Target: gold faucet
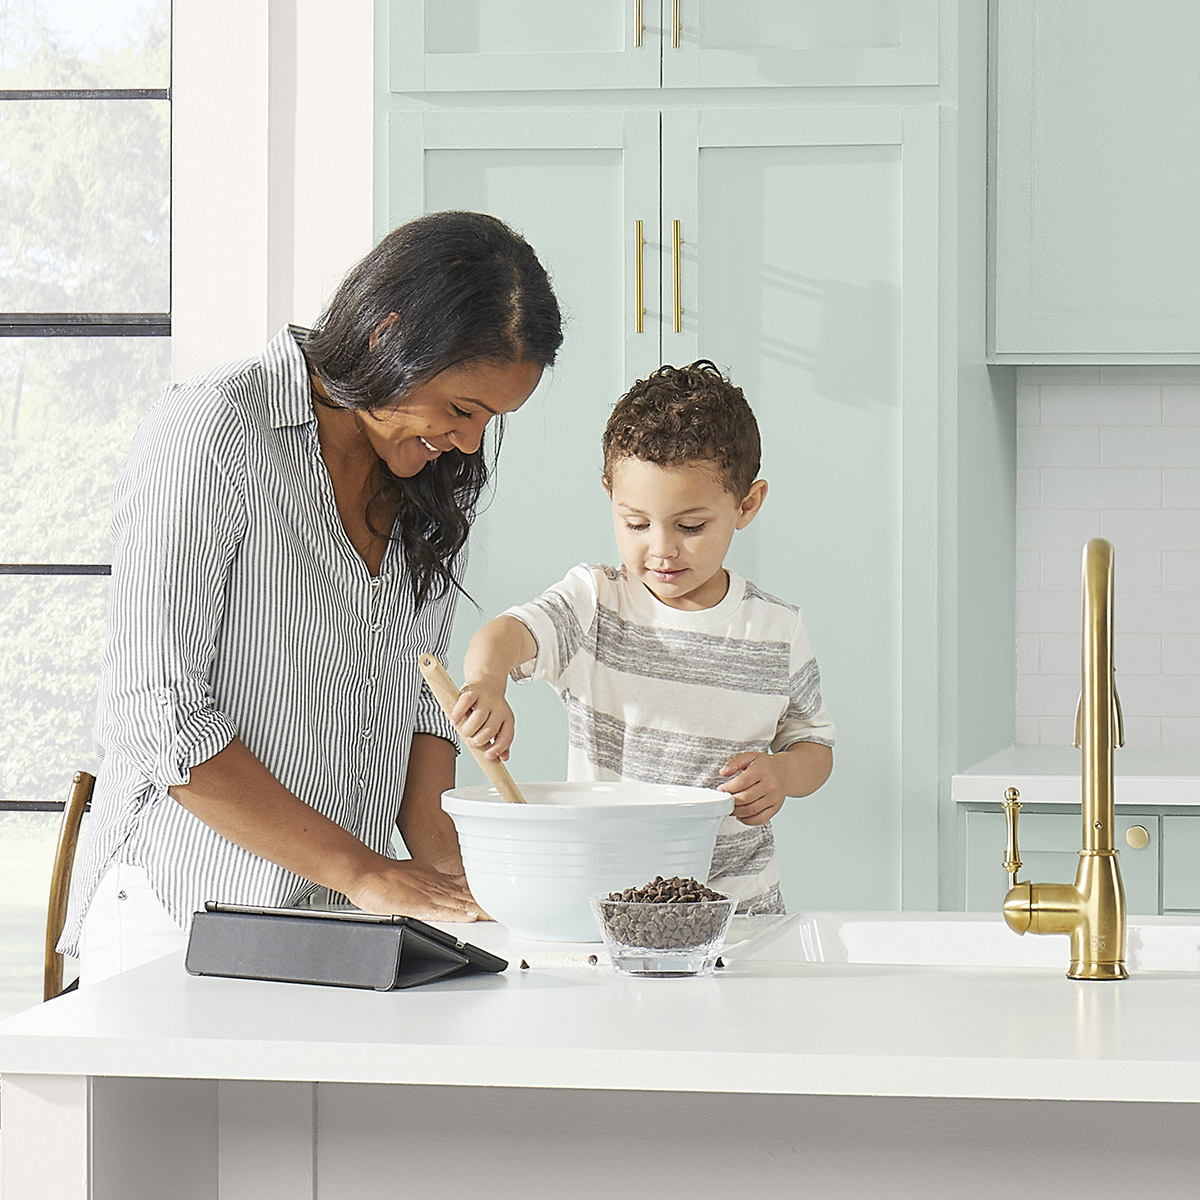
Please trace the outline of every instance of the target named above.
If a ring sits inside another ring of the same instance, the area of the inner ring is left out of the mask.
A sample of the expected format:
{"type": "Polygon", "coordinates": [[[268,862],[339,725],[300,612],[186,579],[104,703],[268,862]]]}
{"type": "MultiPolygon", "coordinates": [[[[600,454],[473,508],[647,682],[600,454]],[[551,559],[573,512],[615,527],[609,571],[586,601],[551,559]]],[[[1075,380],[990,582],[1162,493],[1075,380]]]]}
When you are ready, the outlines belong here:
{"type": "Polygon", "coordinates": [[[1125,897],[1114,840],[1113,748],[1124,743],[1122,717],[1113,672],[1113,547],[1105,539],[1090,539],[1083,551],[1082,592],[1082,688],[1075,724],[1075,747],[1082,750],[1082,845],[1075,884],[1016,882],[1020,864],[1016,841],[1017,812],[1021,808],[1015,788],[1008,788],[1004,804],[1008,828],[1008,847],[1005,865],[1011,885],[1003,903],[1003,918],[1014,932],[1042,934],[1063,933],[1070,935],[1071,957],[1068,978],[1091,980],[1117,980],[1129,977],[1124,964],[1126,933],[1125,897]]]}

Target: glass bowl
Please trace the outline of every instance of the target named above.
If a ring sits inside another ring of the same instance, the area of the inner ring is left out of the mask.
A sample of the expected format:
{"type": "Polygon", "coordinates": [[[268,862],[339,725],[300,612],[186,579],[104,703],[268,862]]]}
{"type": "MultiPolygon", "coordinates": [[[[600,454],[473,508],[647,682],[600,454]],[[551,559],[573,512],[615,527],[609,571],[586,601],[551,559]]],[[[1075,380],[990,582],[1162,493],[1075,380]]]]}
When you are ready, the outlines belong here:
{"type": "Polygon", "coordinates": [[[614,967],[620,973],[643,976],[690,976],[710,973],[724,943],[737,903],[735,898],[686,902],[664,902],[613,900],[604,894],[590,898],[591,908],[614,967]]]}

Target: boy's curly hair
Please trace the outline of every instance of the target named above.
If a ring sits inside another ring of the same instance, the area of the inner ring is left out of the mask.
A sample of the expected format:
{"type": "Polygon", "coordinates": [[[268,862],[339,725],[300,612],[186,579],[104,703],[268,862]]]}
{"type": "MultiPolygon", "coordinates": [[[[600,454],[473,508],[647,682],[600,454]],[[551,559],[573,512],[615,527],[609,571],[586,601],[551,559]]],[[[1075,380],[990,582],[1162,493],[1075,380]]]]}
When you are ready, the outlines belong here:
{"type": "Polygon", "coordinates": [[[613,468],[622,458],[631,457],[664,466],[711,464],[725,489],[740,500],[747,495],[759,472],[761,451],[757,421],[742,392],[710,360],[702,359],[683,367],[665,365],[635,383],[613,408],[603,434],[603,482],[610,488],[613,468]]]}

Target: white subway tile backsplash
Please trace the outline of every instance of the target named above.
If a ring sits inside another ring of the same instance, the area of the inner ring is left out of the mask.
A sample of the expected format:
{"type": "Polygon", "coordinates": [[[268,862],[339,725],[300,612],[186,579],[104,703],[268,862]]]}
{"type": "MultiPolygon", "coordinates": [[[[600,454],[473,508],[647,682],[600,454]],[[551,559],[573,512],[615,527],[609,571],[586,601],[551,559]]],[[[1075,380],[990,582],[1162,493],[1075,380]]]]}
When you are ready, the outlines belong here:
{"type": "Polygon", "coordinates": [[[1078,633],[1080,624],[1080,599],[1078,594],[1063,592],[1057,593],[1036,592],[1032,593],[1016,593],[1016,634],[1078,633]]]}
{"type": "Polygon", "coordinates": [[[1163,386],[1163,415],[1164,425],[1200,425],[1200,384],[1195,383],[1189,386],[1163,386]]]}
{"type": "Polygon", "coordinates": [[[1196,516],[1200,511],[1200,466],[1191,468],[1169,468],[1162,471],[1163,483],[1163,508],[1187,508],[1196,516]]]}
{"type": "Polygon", "coordinates": [[[1170,675],[1186,675],[1198,677],[1196,682],[1200,687],[1200,634],[1168,634],[1163,636],[1163,673],[1170,675]]]}
{"type": "Polygon", "coordinates": [[[1037,675],[1040,670],[1040,639],[1038,635],[1018,634],[1016,640],[1016,667],[1018,675],[1037,675]]]}
{"type": "Polygon", "coordinates": [[[1163,718],[1136,715],[1129,715],[1129,709],[1124,707],[1124,720],[1125,748],[1144,749],[1158,748],[1163,745],[1162,736],[1163,718]]]}
{"type": "MultiPolygon", "coordinates": [[[[1040,645],[1039,664],[1037,669],[1051,675],[1079,675],[1081,666],[1081,635],[1077,630],[1071,633],[1053,634],[1041,634],[1039,641],[1040,645]]],[[[1031,637],[1035,635],[1018,635],[1018,643],[1021,637],[1031,637]]],[[[1018,673],[1021,673],[1020,663],[1018,659],[1018,673]]]]}
{"type": "Polygon", "coordinates": [[[1200,366],[1026,367],[1018,368],[1016,562],[1017,594],[1017,741],[1070,745],[1080,679],[1081,547],[1092,536],[1106,536],[1115,546],[1115,660],[1129,746],[1200,747],[1200,366]]]}
{"type": "Polygon", "coordinates": [[[1040,589],[1041,567],[1041,555],[1036,551],[1017,550],[1016,555],[1016,588],[1017,592],[1026,591],[1036,591],[1040,589]]]}
{"type": "Polygon", "coordinates": [[[1114,636],[1114,663],[1119,675],[1156,675],[1162,672],[1164,659],[1163,638],[1159,633],[1140,634],[1124,632],[1118,629],[1114,636]]]}
{"type": "Polygon", "coordinates": [[[1074,703],[1070,715],[1063,717],[1043,717],[1039,719],[1040,733],[1040,744],[1049,745],[1072,746],[1074,738],[1074,703]]]}
{"type": "Polygon", "coordinates": [[[1160,717],[1188,717],[1196,715],[1195,677],[1183,676],[1122,676],[1118,684],[1123,714],[1144,715],[1155,714],[1160,717]]]}
{"type": "Polygon", "coordinates": [[[1018,744],[1029,745],[1041,744],[1041,719],[1035,716],[1024,716],[1018,713],[1015,725],[1015,739],[1018,744]]]}
{"type": "Polygon", "coordinates": [[[1081,509],[1049,510],[1021,509],[1016,513],[1016,546],[1018,550],[1080,550],[1089,539],[1100,535],[1100,511],[1081,509]]]}
{"type": "Polygon", "coordinates": [[[1100,512],[1100,534],[1112,542],[1117,556],[1127,550],[1178,550],[1187,551],[1200,549],[1200,513],[1184,510],[1106,510],[1100,512]]]}
{"type": "MultiPolygon", "coordinates": [[[[1171,591],[1186,591],[1200,593],[1200,550],[1168,551],[1163,553],[1163,589],[1171,591]]],[[[1196,517],[1200,521],[1200,512],[1196,517]]]]}
{"type": "Polygon", "coordinates": [[[1162,721],[1162,746],[1169,748],[1192,748],[1200,746],[1200,717],[1165,717],[1162,721]]]}
{"type": "Polygon", "coordinates": [[[1154,593],[1122,593],[1116,603],[1115,621],[1125,633],[1161,633],[1166,630],[1182,633],[1200,633],[1200,604],[1194,594],[1158,592],[1154,593]]]}
{"type": "Polygon", "coordinates": [[[1015,500],[1017,508],[1037,508],[1041,506],[1041,475],[1039,470],[1035,468],[1018,468],[1016,474],[1016,491],[1015,500]]]}
{"type": "Polygon", "coordinates": [[[1077,671],[1070,674],[1025,676],[1018,679],[1018,700],[1023,711],[1031,714],[1048,717],[1074,716],[1080,691],[1080,678],[1077,671]]]}
{"type": "Polygon", "coordinates": [[[1094,425],[1068,426],[1049,426],[1040,424],[1017,429],[1017,457],[1019,468],[1048,467],[1100,467],[1100,429],[1094,425]]]}
{"type": "Polygon", "coordinates": [[[1040,389],[1036,386],[1018,383],[1016,390],[1016,416],[1018,428],[1033,425],[1041,425],[1040,389]]]}
{"type": "Polygon", "coordinates": [[[1157,385],[1088,386],[1048,384],[1041,387],[1041,418],[1044,425],[1085,425],[1105,427],[1114,426],[1158,426],[1162,420],[1162,387],[1157,385]]]}
{"type": "Polygon", "coordinates": [[[1161,471],[1149,469],[1114,469],[1042,466],[1041,471],[1041,507],[1049,509],[1071,507],[1139,509],[1159,509],[1162,505],[1163,480],[1161,471]]]}
{"type": "Polygon", "coordinates": [[[1200,466],[1200,426],[1174,426],[1152,427],[1135,426],[1105,428],[1101,430],[1101,464],[1105,467],[1148,467],[1160,470],[1167,467],[1188,468],[1200,466]]]}

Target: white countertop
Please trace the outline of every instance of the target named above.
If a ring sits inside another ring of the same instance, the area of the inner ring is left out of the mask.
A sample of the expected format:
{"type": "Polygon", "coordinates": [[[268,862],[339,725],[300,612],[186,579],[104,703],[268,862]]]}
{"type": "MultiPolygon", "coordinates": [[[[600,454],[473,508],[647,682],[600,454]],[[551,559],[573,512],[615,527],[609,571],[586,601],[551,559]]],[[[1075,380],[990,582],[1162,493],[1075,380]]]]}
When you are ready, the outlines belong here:
{"type": "Polygon", "coordinates": [[[1141,973],[1119,984],[1069,981],[1062,968],[968,968],[750,961],[695,979],[638,979],[613,974],[598,946],[555,947],[510,941],[501,926],[454,927],[460,936],[509,957],[510,969],[499,975],[473,975],[392,993],[190,977],[174,955],[0,1022],[0,1071],[8,1073],[752,1093],[1200,1102],[1200,973],[1141,973]]]}
{"type": "MultiPolygon", "coordinates": [[[[1001,805],[1006,787],[1017,786],[1022,804],[1081,804],[1081,755],[1073,747],[1015,745],[952,777],[951,796],[955,802],[985,802],[1001,805]]],[[[1145,805],[1200,806],[1200,749],[1124,748],[1114,750],[1114,800],[1117,808],[1145,805]]]]}

